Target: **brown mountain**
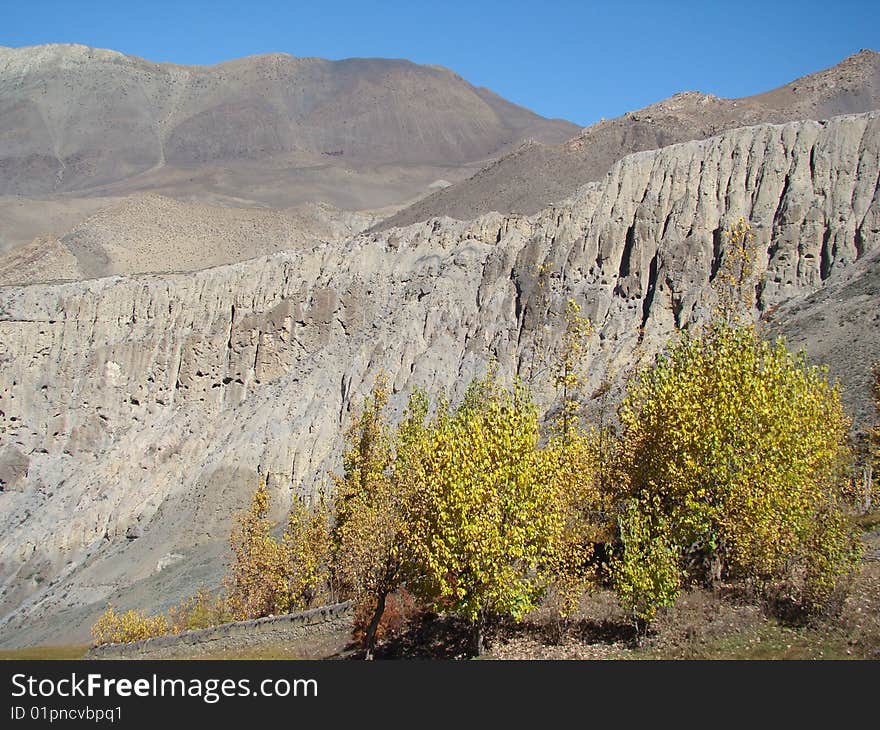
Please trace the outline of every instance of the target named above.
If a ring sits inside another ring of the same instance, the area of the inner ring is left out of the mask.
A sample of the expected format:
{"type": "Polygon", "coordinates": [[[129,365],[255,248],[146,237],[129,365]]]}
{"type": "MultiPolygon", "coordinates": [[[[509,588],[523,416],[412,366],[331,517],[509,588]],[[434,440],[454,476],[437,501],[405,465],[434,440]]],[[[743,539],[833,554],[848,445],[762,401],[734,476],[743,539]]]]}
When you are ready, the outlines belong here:
{"type": "Polygon", "coordinates": [[[377,184],[380,192],[367,202],[374,207],[414,197],[413,181],[440,177],[440,172],[485,161],[531,138],[552,144],[570,138],[579,129],[568,121],[548,120],[469,83],[448,69],[389,59],[351,59],[334,61],[277,54],[250,57],[205,67],[155,63],[108,50],[55,44],[22,48],[0,48],[0,195],[36,195],[122,186],[123,191],[186,187],[188,194],[207,191],[286,205],[329,197],[326,188],[351,188],[328,203],[358,204],[360,186],[377,184]],[[383,165],[397,166],[394,171],[376,172],[383,165]]]}
{"type": "Polygon", "coordinates": [[[570,196],[583,184],[601,179],[615,162],[628,154],[696,139],[705,139],[726,130],[763,123],[779,123],[807,119],[820,120],[843,114],[859,113],[880,108],[880,53],[864,50],[829,69],[803,77],[777,89],[746,98],[726,99],[695,92],[682,93],[640,110],[587,127],[577,136],[562,144],[529,143],[501,158],[468,179],[437,191],[377,225],[377,229],[401,226],[443,215],[466,220],[490,211],[532,214],[552,203],[570,196]]]}

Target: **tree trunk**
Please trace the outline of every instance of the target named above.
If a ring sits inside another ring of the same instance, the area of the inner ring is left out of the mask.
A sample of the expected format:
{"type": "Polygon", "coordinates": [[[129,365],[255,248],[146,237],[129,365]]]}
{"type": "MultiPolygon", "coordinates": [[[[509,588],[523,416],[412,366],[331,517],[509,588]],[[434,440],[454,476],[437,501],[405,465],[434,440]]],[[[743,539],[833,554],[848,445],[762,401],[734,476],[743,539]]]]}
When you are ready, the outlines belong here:
{"type": "Polygon", "coordinates": [[[723,571],[723,562],[717,552],[712,554],[709,559],[708,572],[708,586],[710,589],[714,589],[716,585],[721,579],[723,571]]]}
{"type": "Polygon", "coordinates": [[[633,617],[636,636],[636,644],[639,648],[644,645],[644,642],[647,637],[649,623],[648,621],[638,616],[633,617]]]}
{"type": "Polygon", "coordinates": [[[365,655],[365,660],[372,660],[376,639],[377,630],[385,609],[387,593],[381,593],[377,598],[377,605],[367,630],[364,641],[365,655]]]}
{"type": "Polygon", "coordinates": [[[473,624],[473,651],[475,655],[479,657],[484,656],[486,651],[484,634],[485,624],[485,614],[481,610],[473,624]]]}

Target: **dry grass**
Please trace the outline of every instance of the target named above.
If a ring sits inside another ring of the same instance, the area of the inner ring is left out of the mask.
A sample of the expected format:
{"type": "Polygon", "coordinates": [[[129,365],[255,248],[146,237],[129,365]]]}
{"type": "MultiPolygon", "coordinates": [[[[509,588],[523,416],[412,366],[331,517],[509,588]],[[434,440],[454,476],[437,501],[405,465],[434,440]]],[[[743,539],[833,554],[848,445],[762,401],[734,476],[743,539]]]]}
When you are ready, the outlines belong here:
{"type": "Polygon", "coordinates": [[[57,646],[37,646],[6,650],[0,650],[0,660],[74,660],[83,659],[89,649],[89,645],[59,645],[57,646]]]}

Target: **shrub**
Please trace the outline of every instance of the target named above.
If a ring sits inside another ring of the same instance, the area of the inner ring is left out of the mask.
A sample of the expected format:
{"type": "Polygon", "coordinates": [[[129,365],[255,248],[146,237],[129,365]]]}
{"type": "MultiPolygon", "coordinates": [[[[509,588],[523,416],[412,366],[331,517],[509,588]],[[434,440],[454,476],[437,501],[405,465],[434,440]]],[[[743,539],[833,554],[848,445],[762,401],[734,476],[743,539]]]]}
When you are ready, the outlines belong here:
{"type": "Polygon", "coordinates": [[[93,639],[96,646],[113,643],[127,643],[168,634],[171,630],[167,617],[163,615],[149,616],[138,610],[131,610],[118,614],[110,603],[107,608],[99,617],[91,629],[93,639]]]}
{"type": "Polygon", "coordinates": [[[210,592],[201,588],[196,595],[182,600],[178,605],[170,609],[168,615],[168,621],[170,625],[170,632],[176,634],[186,631],[208,628],[228,623],[234,620],[226,601],[222,596],[210,592]]]}

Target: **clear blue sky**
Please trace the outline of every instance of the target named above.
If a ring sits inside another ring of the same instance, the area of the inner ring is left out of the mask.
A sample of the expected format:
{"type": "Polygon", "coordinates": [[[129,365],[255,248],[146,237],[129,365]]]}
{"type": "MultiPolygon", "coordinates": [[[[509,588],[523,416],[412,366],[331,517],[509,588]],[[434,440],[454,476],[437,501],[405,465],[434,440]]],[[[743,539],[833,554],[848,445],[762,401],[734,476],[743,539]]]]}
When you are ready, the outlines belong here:
{"type": "Polygon", "coordinates": [[[138,3],[121,0],[0,0],[0,45],[15,46],[72,41],[156,60],[202,65],[258,53],[275,52],[330,58],[382,56],[445,65],[476,85],[487,86],[503,96],[547,116],[566,118],[583,125],[644,106],[679,91],[697,90],[724,96],[741,96],[773,88],[806,73],[828,67],[862,48],[880,49],[880,0],[691,2],[629,0],[625,3],[558,0],[390,1],[337,0],[328,2],[150,0],[138,3]]]}

